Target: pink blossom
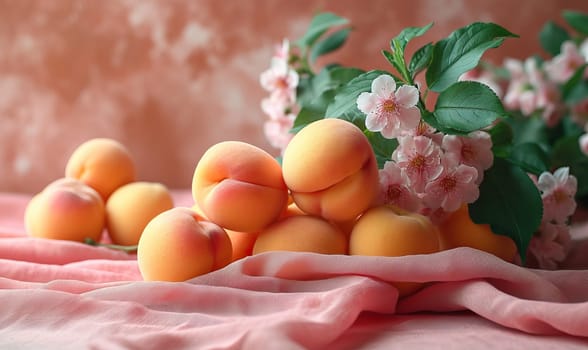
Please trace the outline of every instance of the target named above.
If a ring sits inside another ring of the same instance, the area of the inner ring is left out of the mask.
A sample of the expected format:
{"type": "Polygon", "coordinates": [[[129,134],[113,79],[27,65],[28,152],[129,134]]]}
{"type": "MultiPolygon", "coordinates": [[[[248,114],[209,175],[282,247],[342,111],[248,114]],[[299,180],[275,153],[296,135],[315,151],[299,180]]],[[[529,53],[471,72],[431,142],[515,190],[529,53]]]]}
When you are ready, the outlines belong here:
{"type": "Polygon", "coordinates": [[[577,189],[577,180],[574,176],[569,174],[569,167],[563,167],[556,170],[553,174],[549,172],[544,172],[538,177],[537,187],[541,192],[544,210],[543,215],[543,220],[548,222],[565,223],[568,219],[575,211],[576,207],[575,196],[577,189]]]}
{"type": "Polygon", "coordinates": [[[542,117],[548,127],[555,127],[564,114],[563,111],[563,107],[561,99],[561,94],[559,88],[551,82],[547,81],[543,81],[537,85],[537,93],[536,108],[542,111],[542,117]]]}
{"type": "Polygon", "coordinates": [[[551,127],[556,125],[563,115],[563,107],[561,101],[561,94],[556,84],[552,81],[546,78],[545,73],[538,65],[535,59],[529,58],[523,63],[516,60],[507,60],[505,64],[511,75],[511,79],[504,98],[504,103],[507,108],[513,110],[520,110],[523,115],[528,116],[537,111],[540,111],[546,124],[551,127]]]}
{"type": "Polygon", "coordinates": [[[530,116],[537,108],[537,92],[534,90],[525,90],[520,92],[518,96],[518,105],[523,115],[530,116]]]}
{"type": "Polygon", "coordinates": [[[392,154],[392,158],[397,164],[407,175],[411,184],[416,192],[423,192],[427,183],[439,176],[443,169],[440,162],[441,152],[440,146],[433,142],[431,138],[424,136],[403,136],[398,139],[399,144],[392,154]]]}
{"type": "Polygon", "coordinates": [[[420,201],[416,194],[409,188],[409,181],[407,177],[393,161],[387,161],[384,165],[383,169],[379,171],[380,191],[380,203],[385,204],[391,204],[408,211],[415,212],[419,209],[420,201]]]}
{"type": "Polygon", "coordinates": [[[271,67],[260,75],[260,83],[263,88],[273,94],[277,94],[278,96],[286,101],[293,103],[295,100],[295,95],[299,80],[299,74],[285,62],[280,60],[272,60],[271,67]]]}
{"type": "Polygon", "coordinates": [[[588,133],[584,133],[586,134],[581,135],[579,139],[580,150],[586,155],[588,156],[588,133]]]}
{"type": "MultiPolygon", "coordinates": [[[[521,96],[524,96],[526,107],[522,114],[529,115],[534,109],[534,100],[533,87],[529,80],[528,74],[526,73],[525,66],[522,61],[514,59],[506,59],[504,65],[510,75],[510,80],[504,98],[504,103],[506,107],[512,110],[521,109],[521,96]]],[[[530,67],[532,65],[528,64],[526,66],[530,67]]]]}
{"type": "Polygon", "coordinates": [[[283,99],[283,95],[272,93],[269,97],[265,98],[261,101],[261,107],[263,112],[268,115],[270,119],[278,119],[283,117],[290,112],[291,112],[295,105],[283,99]]]}
{"type": "Polygon", "coordinates": [[[506,58],[503,64],[506,69],[508,72],[512,80],[518,80],[524,77],[525,75],[524,69],[523,62],[519,60],[511,58],[506,58]]]}
{"type": "Polygon", "coordinates": [[[283,39],[282,43],[276,47],[273,58],[281,60],[287,63],[288,63],[289,58],[290,54],[290,45],[289,41],[287,38],[283,39]]]}
{"type": "Polygon", "coordinates": [[[364,92],[359,95],[356,102],[358,109],[367,115],[365,122],[368,130],[375,132],[380,132],[386,138],[394,138],[400,136],[403,130],[416,128],[420,120],[420,111],[416,106],[419,99],[419,94],[416,87],[408,85],[403,85],[397,88],[394,78],[388,75],[383,74],[373,80],[371,87],[371,92],[364,92]]]}
{"type": "Polygon", "coordinates": [[[486,132],[480,130],[469,133],[467,136],[449,135],[445,135],[443,138],[442,147],[445,151],[447,153],[457,158],[457,162],[474,167],[478,172],[478,176],[476,182],[479,185],[482,181],[484,171],[491,167],[493,163],[492,141],[490,135],[486,132]]]}
{"type": "Polygon", "coordinates": [[[571,78],[571,77],[579,67],[586,63],[586,60],[572,41],[567,41],[561,44],[561,52],[550,61],[545,62],[544,68],[547,74],[552,81],[558,83],[564,83],[571,78]]]}
{"type": "Polygon", "coordinates": [[[424,204],[428,207],[433,209],[440,208],[448,212],[452,212],[456,210],[464,203],[471,203],[478,199],[479,195],[479,189],[476,183],[477,174],[477,170],[473,167],[463,164],[458,164],[453,157],[443,157],[443,171],[438,177],[427,184],[425,188],[425,193],[422,199],[424,204]]]}
{"type": "Polygon", "coordinates": [[[279,149],[282,153],[294,135],[290,131],[293,125],[295,117],[292,113],[281,117],[268,120],[264,123],[264,133],[267,139],[271,146],[279,149]]]}
{"type": "Polygon", "coordinates": [[[569,226],[564,224],[555,224],[547,222],[543,222],[535,236],[533,236],[529,244],[529,252],[535,259],[539,268],[553,270],[558,268],[558,264],[565,260],[569,250],[571,239],[569,231],[569,226]]]}
{"type": "Polygon", "coordinates": [[[401,131],[401,135],[398,137],[407,136],[426,136],[432,139],[436,144],[441,145],[444,134],[439,132],[423,120],[421,119],[416,127],[411,129],[406,129],[401,131]]]}

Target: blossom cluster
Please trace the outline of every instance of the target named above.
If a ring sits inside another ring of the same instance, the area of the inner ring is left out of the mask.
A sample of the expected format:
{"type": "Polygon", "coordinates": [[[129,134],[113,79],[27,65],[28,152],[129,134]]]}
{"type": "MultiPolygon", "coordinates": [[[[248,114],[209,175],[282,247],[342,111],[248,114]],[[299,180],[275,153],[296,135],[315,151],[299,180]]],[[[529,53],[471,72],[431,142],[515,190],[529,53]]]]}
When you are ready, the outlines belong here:
{"type": "Polygon", "coordinates": [[[422,120],[420,110],[416,105],[419,99],[419,92],[416,87],[408,85],[397,86],[395,79],[388,75],[382,75],[373,80],[370,92],[362,92],[357,99],[358,109],[367,115],[365,121],[367,129],[373,132],[380,132],[384,138],[397,138],[398,146],[380,171],[381,202],[395,205],[409,211],[418,212],[437,218],[441,214],[455,211],[464,204],[473,202],[478,199],[479,193],[478,187],[482,180],[484,171],[490,167],[493,161],[492,144],[489,134],[483,131],[476,131],[464,136],[444,134],[436,130],[422,120]]]}
{"type": "Polygon", "coordinates": [[[576,202],[574,198],[577,188],[577,180],[574,176],[569,174],[569,167],[563,167],[558,169],[554,173],[546,172],[542,173],[538,179],[533,178],[541,194],[544,209],[541,224],[538,230],[529,243],[529,253],[536,261],[538,267],[545,269],[554,269],[558,268],[558,264],[565,260],[570,248],[571,239],[569,223],[570,217],[576,210],[576,202]]]}
{"type": "MultiPolygon", "coordinates": [[[[509,58],[505,60],[503,66],[507,73],[506,79],[500,77],[495,68],[474,70],[466,73],[459,79],[476,81],[488,85],[503,101],[506,108],[511,111],[517,111],[525,118],[539,117],[547,128],[554,129],[560,124],[563,118],[567,118],[584,131],[578,138],[579,149],[588,156],[588,95],[584,96],[580,95],[566,101],[562,88],[577,74],[577,79],[588,80],[588,69],[584,69],[588,63],[588,38],[578,42],[571,40],[564,41],[561,45],[560,53],[542,62],[532,56],[523,61],[509,58]]],[[[537,179],[532,176],[541,194],[543,205],[543,215],[541,224],[529,243],[529,254],[539,268],[555,269],[565,260],[571,245],[570,228],[570,217],[576,210],[575,195],[578,187],[576,178],[570,174],[568,167],[562,167],[552,173],[545,172],[537,179]]]]}
{"type": "Polygon", "coordinates": [[[263,99],[261,103],[261,107],[263,111],[268,117],[264,125],[264,133],[269,143],[274,147],[283,151],[293,135],[289,132],[293,125],[296,115],[296,92],[299,82],[299,76],[297,71],[289,64],[290,54],[290,46],[289,42],[286,38],[281,45],[277,47],[272,58],[270,67],[260,75],[260,84],[265,90],[269,92],[269,96],[263,99]]]}
{"type": "Polygon", "coordinates": [[[583,79],[588,79],[588,69],[584,69],[588,61],[588,38],[577,44],[572,40],[563,41],[560,53],[549,59],[542,62],[535,57],[530,57],[524,60],[508,58],[504,61],[503,66],[507,74],[507,78],[502,78],[496,73],[496,69],[481,69],[470,71],[462,76],[461,80],[474,80],[485,84],[492,88],[502,100],[507,110],[518,111],[525,117],[540,115],[546,126],[553,128],[567,115],[575,123],[584,130],[584,134],[579,137],[580,150],[588,156],[588,95],[565,102],[561,87],[568,82],[579,70],[583,70],[583,79]]]}

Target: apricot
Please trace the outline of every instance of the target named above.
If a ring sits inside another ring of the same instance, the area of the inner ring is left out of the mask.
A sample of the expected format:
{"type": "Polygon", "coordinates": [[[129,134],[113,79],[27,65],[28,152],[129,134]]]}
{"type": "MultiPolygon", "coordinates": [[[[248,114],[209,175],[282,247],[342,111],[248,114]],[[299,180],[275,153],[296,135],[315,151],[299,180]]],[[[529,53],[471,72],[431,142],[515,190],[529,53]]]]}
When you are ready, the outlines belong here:
{"type": "Polygon", "coordinates": [[[307,215],[292,215],[284,218],[274,223],[261,231],[253,247],[253,254],[257,254],[269,251],[287,251],[310,252],[326,254],[347,254],[348,242],[346,235],[336,226],[319,217],[307,215]]]}
{"type": "Polygon", "coordinates": [[[487,224],[477,224],[472,221],[469,214],[468,205],[464,205],[456,211],[450,214],[444,221],[439,224],[439,231],[440,249],[445,250],[463,246],[478,249],[490,253],[508,262],[513,262],[518,252],[516,245],[512,239],[504,235],[495,234],[487,224]]]}
{"type": "Polygon", "coordinates": [[[225,230],[231,242],[232,248],[232,256],[231,261],[235,261],[244,258],[253,254],[253,248],[258,236],[258,233],[241,232],[230,230],[225,230]]]}
{"type": "Polygon", "coordinates": [[[214,223],[204,220],[189,208],[176,207],[158,214],[148,223],[140,237],[137,250],[137,258],[139,269],[144,280],[149,281],[184,281],[221,268],[230,263],[232,250],[230,240],[223,228],[214,223]]]}
{"type": "Polygon", "coordinates": [[[374,153],[368,140],[359,128],[351,123],[341,119],[331,118],[325,118],[312,123],[305,127],[294,136],[284,151],[282,165],[284,181],[290,190],[294,201],[300,209],[312,215],[320,216],[330,220],[342,222],[353,219],[374,204],[378,191],[378,169],[374,153]]]}
{"type": "Polygon", "coordinates": [[[97,241],[101,238],[105,223],[105,207],[101,196],[93,189],[77,179],[67,178],[61,178],[49,184],[40,192],[33,197],[27,205],[24,218],[27,233],[32,237],[67,240],[82,242],[87,238],[97,241]]]}
{"type": "Polygon", "coordinates": [[[145,227],[155,216],[164,211],[174,207],[173,199],[168,189],[162,184],[154,182],[132,182],[116,189],[109,197],[106,203],[106,227],[109,235],[113,243],[121,245],[137,245],[140,237],[145,227]]]}
{"type": "Polygon", "coordinates": [[[283,179],[280,165],[269,153],[255,146],[240,141],[226,141],[214,145],[207,150],[199,161],[194,172],[192,186],[192,192],[194,199],[208,219],[229,230],[244,232],[257,232],[275,221],[285,209],[288,199],[288,191],[283,179]]]}
{"type": "Polygon", "coordinates": [[[135,180],[135,166],[130,154],[126,147],[118,141],[107,138],[96,138],[87,141],[78,146],[71,155],[67,162],[65,169],[65,176],[78,179],[95,189],[102,197],[105,202],[112,192],[119,187],[135,180]]]}
{"type": "MultiPolygon", "coordinates": [[[[225,231],[229,237],[231,242],[232,250],[232,256],[231,261],[235,261],[243,258],[252,255],[252,251],[256,238],[257,240],[258,233],[241,232],[232,230],[225,229],[225,231]]],[[[192,207],[195,213],[199,215],[205,220],[208,220],[197,203],[195,203],[192,207]]]]}
{"type": "MultiPolygon", "coordinates": [[[[422,215],[401,210],[391,206],[382,205],[369,209],[358,219],[351,232],[349,247],[349,255],[383,256],[396,257],[410,255],[435,253],[439,251],[439,242],[437,229],[428,218],[422,215]]],[[[393,283],[398,289],[401,297],[412,293],[422,287],[421,283],[400,281],[393,283]]]]}

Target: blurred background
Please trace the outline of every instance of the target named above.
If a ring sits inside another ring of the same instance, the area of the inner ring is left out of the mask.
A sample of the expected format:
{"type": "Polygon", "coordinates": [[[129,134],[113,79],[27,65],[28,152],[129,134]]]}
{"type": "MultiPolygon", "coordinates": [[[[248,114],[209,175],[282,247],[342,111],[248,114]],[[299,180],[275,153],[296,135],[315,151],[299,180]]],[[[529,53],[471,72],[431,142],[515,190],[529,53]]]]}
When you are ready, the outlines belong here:
{"type": "Polygon", "coordinates": [[[201,155],[212,144],[226,140],[246,141],[278,155],[264,138],[263,124],[266,119],[260,108],[260,100],[268,94],[259,85],[259,76],[269,65],[274,48],[286,37],[293,41],[302,36],[314,14],[323,11],[331,11],[350,20],[355,29],[342,49],[319,60],[318,64],[335,61],[345,65],[368,69],[391,69],[379,51],[388,48],[389,40],[407,26],[421,26],[434,21],[435,27],[411,48],[447,36],[451,31],[474,21],[493,21],[520,35],[520,39],[508,39],[500,48],[488,51],[484,58],[500,65],[505,57],[524,58],[535,53],[542,54],[537,34],[546,21],[552,20],[563,26],[560,14],[563,9],[588,11],[588,0],[413,0],[325,1],[307,0],[289,1],[267,0],[244,1],[192,0],[0,0],[0,192],[36,193],[51,181],[62,176],[68,157],[79,144],[94,137],[111,137],[125,144],[131,152],[137,166],[139,180],[160,182],[171,188],[190,188],[194,168],[201,155]]]}

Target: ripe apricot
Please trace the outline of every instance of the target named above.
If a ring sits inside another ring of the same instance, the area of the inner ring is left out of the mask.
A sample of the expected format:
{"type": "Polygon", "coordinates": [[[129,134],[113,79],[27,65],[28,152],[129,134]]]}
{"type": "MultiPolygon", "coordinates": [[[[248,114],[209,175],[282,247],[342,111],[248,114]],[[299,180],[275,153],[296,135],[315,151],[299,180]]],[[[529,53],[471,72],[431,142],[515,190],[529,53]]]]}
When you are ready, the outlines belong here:
{"type": "MultiPolygon", "coordinates": [[[[242,232],[231,230],[225,229],[225,233],[226,232],[231,242],[232,250],[232,256],[231,261],[235,261],[248,256],[252,255],[253,246],[258,235],[259,234],[255,232],[251,233],[247,232],[242,232]]],[[[196,202],[192,207],[196,214],[202,217],[203,220],[208,220],[196,202]]]]}
{"type": "Polygon", "coordinates": [[[469,214],[468,205],[464,205],[456,211],[450,214],[444,221],[439,224],[440,242],[440,249],[445,250],[465,246],[488,252],[508,262],[513,262],[518,251],[516,245],[512,239],[503,235],[495,234],[487,224],[477,224],[472,221],[469,214]]]}
{"type": "Polygon", "coordinates": [[[139,238],[145,227],[153,217],[166,210],[173,208],[174,205],[172,197],[168,189],[162,184],[154,182],[132,182],[118,188],[111,194],[106,203],[106,225],[108,233],[113,243],[121,245],[134,245],[138,244],[139,238]]]}
{"type": "Polygon", "coordinates": [[[312,123],[305,127],[294,136],[284,151],[282,165],[284,179],[297,206],[304,211],[310,214],[320,216],[332,221],[346,221],[354,219],[374,203],[378,192],[378,169],[374,153],[368,140],[359,128],[351,123],[341,119],[331,118],[325,118],[312,123]]]}
{"type": "Polygon", "coordinates": [[[286,207],[288,199],[288,191],[283,179],[280,165],[269,153],[255,146],[240,141],[226,141],[214,145],[207,150],[199,161],[194,172],[192,187],[193,197],[207,218],[226,229],[242,232],[257,232],[276,220],[286,207]]]}
{"type": "Polygon", "coordinates": [[[258,236],[253,248],[253,254],[256,254],[268,251],[287,251],[310,252],[326,254],[347,254],[348,242],[346,235],[337,227],[322,218],[308,215],[294,215],[283,218],[264,229],[258,236]]]}
{"type": "Polygon", "coordinates": [[[32,237],[67,240],[83,242],[87,237],[97,242],[101,237],[105,222],[105,212],[104,203],[100,195],[93,189],[77,179],[63,178],[51,183],[31,199],[25,210],[25,225],[27,233],[32,237]]]}
{"type": "Polygon", "coordinates": [[[145,281],[184,281],[223,267],[230,263],[232,250],[230,241],[225,231],[219,226],[209,221],[205,221],[189,208],[175,207],[159,214],[150,221],[145,228],[139,240],[137,251],[137,258],[139,269],[145,281]]]}
{"type": "Polygon", "coordinates": [[[112,192],[119,187],[135,180],[135,166],[130,154],[126,147],[118,141],[107,138],[96,138],[87,141],[78,146],[71,155],[67,162],[65,169],[65,176],[78,179],[85,183],[96,190],[101,195],[103,200],[106,201],[112,192]]]}
{"type": "Polygon", "coordinates": [[[244,258],[253,254],[253,248],[259,233],[240,232],[231,230],[225,230],[231,242],[232,248],[232,256],[231,261],[235,261],[244,258]]]}
{"type": "MultiPolygon", "coordinates": [[[[420,214],[403,211],[393,207],[382,205],[370,209],[361,216],[353,227],[350,238],[349,251],[351,255],[382,256],[396,257],[409,255],[434,253],[439,251],[439,243],[437,229],[428,218],[420,214]]],[[[408,295],[419,289],[423,285],[412,282],[395,282],[394,284],[399,290],[400,296],[408,295]]]]}

